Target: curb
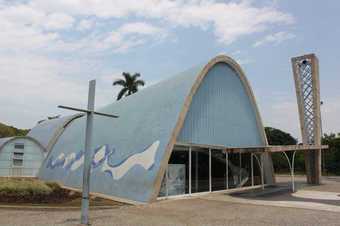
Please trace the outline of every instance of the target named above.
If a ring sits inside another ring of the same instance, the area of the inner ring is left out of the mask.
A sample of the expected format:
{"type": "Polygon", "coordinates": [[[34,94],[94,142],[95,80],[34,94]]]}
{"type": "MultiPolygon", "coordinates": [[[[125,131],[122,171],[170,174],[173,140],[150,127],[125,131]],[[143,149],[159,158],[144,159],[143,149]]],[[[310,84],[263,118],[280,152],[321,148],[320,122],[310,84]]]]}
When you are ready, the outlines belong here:
{"type": "MultiPolygon", "coordinates": [[[[27,210],[35,210],[39,211],[41,210],[52,211],[56,211],[75,210],[79,210],[81,209],[80,205],[79,207],[74,206],[42,206],[36,205],[38,206],[12,205],[0,205],[0,209],[27,210]]],[[[97,210],[112,209],[116,209],[121,207],[124,205],[120,205],[118,206],[94,206],[90,207],[90,210],[97,210]]]]}

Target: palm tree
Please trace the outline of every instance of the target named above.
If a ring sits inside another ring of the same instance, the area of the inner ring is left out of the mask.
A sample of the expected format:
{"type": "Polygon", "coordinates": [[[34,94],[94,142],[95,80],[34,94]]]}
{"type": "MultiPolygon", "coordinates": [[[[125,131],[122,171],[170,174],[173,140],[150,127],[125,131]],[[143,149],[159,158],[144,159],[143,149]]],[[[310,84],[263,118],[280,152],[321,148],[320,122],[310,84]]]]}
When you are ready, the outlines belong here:
{"type": "Polygon", "coordinates": [[[122,86],[123,87],[118,94],[117,99],[118,100],[120,100],[124,95],[127,96],[128,96],[134,93],[138,92],[138,87],[140,86],[144,86],[145,84],[146,83],[142,80],[137,78],[141,76],[140,75],[139,73],[136,73],[132,75],[131,74],[127,72],[123,72],[122,75],[125,78],[123,79],[118,79],[113,82],[113,86],[118,85],[122,86]]]}

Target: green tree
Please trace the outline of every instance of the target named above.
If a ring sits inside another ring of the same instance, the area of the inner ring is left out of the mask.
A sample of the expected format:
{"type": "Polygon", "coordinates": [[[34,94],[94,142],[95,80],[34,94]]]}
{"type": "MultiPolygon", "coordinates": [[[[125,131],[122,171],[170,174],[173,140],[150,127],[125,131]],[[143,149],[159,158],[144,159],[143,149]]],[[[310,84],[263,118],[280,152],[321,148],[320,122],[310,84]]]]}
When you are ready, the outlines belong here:
{"type": "Polygon", "coordinates": [[[283,131],[282,130],[270,127],[265,127],[265,130],[267,138],[269,145],[293,145],[297,144],[297,140],[290,135],[290,134],[283,131]]]}
{"type": "Polygon", "coordinates": [[[124,72],[123,71],[122,76],[125,78],[121,79],[118,79],[113,82],[113,86],[120,85],[118,86],[122,86],[122,88],[118,94],[117,99],[118,100],[120,100],[124,95],[127,96],[128,96],[134,93],[138,92],[139,85],[140,86],[144,86],[145,84],[144,80],[138,79],[140,76],[139,72],[132,75],[130,73],[124,72]]]}
{"type": "Polygon", "coordinates": [[[6,125],[2,123],[0,123],[0,138],[7,137],[20,136],[24,136],[30,131],[26,129],[19,129],[15,127],[6,125]]]}
{"type": "MultiPolygon", "coordinates": [[[[274,128],[270,127],[266,127],[265,130],[269,146],[270,145],[296,145],[297,143],[297,139],[296,139],[290,134],[279,129],[274,128]]],[[[276,172],[288,172],[289,168],[288,163],[285,157],[282,153],[273,153],[272,156],[274,168],[276,172]]],[[[302,152],[297,152],[295,158],[295,169],[298,171],[304,172],[305,170],[304,157],[302,152]]],[[[291,159],[291,153],[288,153],[288,155],[291,159]]]]}
{"type": "Polygon", "coordinates": [[[340,175],[340,135],[339,133],[337,134],[332,133],[328,134],[324,134],[323,138],[322,139],[322,144],[330,146],[328,150],[323,151],[323,161],[324,165],[323,169],[324,169],[326,174],[333,174],[340,175]]]}

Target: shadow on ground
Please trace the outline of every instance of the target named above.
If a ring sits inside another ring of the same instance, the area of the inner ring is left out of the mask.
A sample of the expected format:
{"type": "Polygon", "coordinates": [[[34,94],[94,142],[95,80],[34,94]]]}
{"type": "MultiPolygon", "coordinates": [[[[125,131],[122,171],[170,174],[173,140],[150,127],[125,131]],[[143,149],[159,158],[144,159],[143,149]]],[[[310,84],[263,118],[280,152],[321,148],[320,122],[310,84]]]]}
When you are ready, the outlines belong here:
{"type": "Polygon", "coordinates": [[[246,199],[250,200],[265,201],[281,201],[304,202],[317,203],[338,206],[340,206],[340,188],[338,178],[336,180],[332,180],[332,178],[327,178],[327,181],[320,185],[309,185],[304,182],[302,176],[295,184],[295,192],[292,192],[292,187],[291,182],[287,181],[286,182],[282,181],[272,186],[268,186],[263,189],[259,188],[251,190],[241,191],[230,193],[224,194],[232,197],[246,199]],[[335,188],[332,182],[333,181],[338,184],[335,188]]]}

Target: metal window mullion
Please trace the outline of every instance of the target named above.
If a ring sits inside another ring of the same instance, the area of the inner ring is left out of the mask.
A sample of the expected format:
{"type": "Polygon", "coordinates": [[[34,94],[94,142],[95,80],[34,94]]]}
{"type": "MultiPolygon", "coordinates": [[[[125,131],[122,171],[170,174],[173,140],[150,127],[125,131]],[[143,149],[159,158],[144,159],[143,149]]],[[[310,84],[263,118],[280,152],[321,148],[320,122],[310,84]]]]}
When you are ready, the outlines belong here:
{"type": "Polygon", "coordinates": [[[168,199],[168,170],[169,166],[168,168],[169,164],[168,163],[166,170],[166,176],[165,174],[166,178],[166,196],[168,199]]]}
{"type": "Polygon", "coordinates": [[[242,156],[240,151],[239,154],[239,187],[241,185],[241,181],[242,177],[241,173],[242,165],[242,156]]]}
{"type": "Polygon", "coordinates": [[[191,187],[192,179],[192,171],[191,173],[192,169],[192,149],[190,145],[189,147],[189,194],[191,194],[192,190],[192,185],[191,187]]]}
{"type": "Polygon", "coordinates": [[[253,187],[254,185],[254,175],[253,160],[253,153],[251,153],[251,183],[253,187]]]}
{"type": "Polygon", "coordinates": [[[263,157],[264,159],[264,155],[262,152],[261,155],[261,179],[262,189],[264,189],[264,160],[263,157]]]}
{"type": "Polygon", "coordinates": [[[195,191],[198,192],[198,156],[199,152],[197,150],[195,153],[195,191]]]}
{"type": "Polygon", "coordinates": [[[226,157],[226,189],[229,189],[229,180],[228,182],[229,178],[229,168],[228,170],[229,166],[228,157],[228,153],[227,152],[225,153],[226,157]]]}
{"type": "Polygon", "coordinates": [[[212,189],[212,181],[211,174],[212,176],[211,169],[211,150],[209,147],[209,190],[211,193],[212,189]]]}

